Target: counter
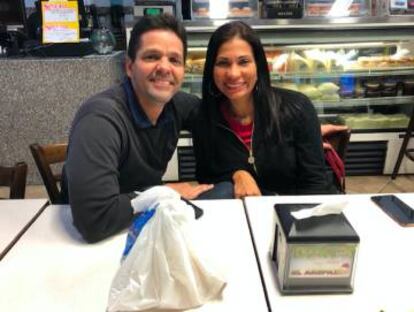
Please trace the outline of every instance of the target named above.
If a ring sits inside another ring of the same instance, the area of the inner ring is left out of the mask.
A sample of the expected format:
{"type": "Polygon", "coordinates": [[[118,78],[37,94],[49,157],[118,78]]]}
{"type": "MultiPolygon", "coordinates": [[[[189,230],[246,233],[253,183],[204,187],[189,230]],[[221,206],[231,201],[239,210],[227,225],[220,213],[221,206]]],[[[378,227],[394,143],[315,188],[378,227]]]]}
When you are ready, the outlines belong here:
{"type": "Polygon", "coordinates": [[[80,104],[88,97],[122,80],[124,73],[123,68],[124,52],[116,52],[107,56],[92,55],[80,58],[10,58],[0,59],[0,105],[1,109],[0,120],[0,161],[2,165],[12,165],[18,161],[25,161],[29,164],[28,179],[28,184],[42,184],[41,180],[29,150],[29,145],[36,142],[41,144],[61,142],[67,142],[70,124],[80,104]]]}

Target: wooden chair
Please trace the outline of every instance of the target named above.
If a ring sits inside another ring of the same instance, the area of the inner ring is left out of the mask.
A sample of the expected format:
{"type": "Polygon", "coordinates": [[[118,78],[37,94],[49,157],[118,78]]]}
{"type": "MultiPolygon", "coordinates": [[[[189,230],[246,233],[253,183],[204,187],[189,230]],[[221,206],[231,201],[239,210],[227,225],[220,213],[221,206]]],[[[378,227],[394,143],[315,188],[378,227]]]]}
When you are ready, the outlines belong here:
{"type": "Polygon", "coordinates": [[[12,167],[6,167],[0,166],[0,186],[5,186],[10,188],[10,192],[9,199],[22,199],[25,197],[25,193],[28,165],[24,162],[18,162],[12,167]]]}
{"type": "Polygon", "coordinates": [[[351,134],[351,129],[346,129],[342,131],[338,131],[328,136],[324,136],[323,139],[328,141],[332,146],[335,150],[340,158],[345,162],[346,153],[351,134]]]}
{"type": "Polygon", "coordinates": [[[40,145],[35,143],[30,145],[30,149],[49,196],[49,198],[52,204],[57,204],[61,203],[61,197],[60,190],[58,185],[61,180],[61,172],[54,173],[51,165],[65,162],[66,156],[67,144],[54,144],[40,145]]]}
{"type": "Polygon", "coordinates": [[[405,156],[412,161],[414,161],[414,149],[412,148],[408,148],[408,146],[409,142],[413,135],[414,127],[414,109],[411,114],[410,120],[404,135],[402,144],[398,153],[397,160],[395,164],[391,175],[391,179],[393,180],[397,177],[402,161],[404,157],[405,156]]]}

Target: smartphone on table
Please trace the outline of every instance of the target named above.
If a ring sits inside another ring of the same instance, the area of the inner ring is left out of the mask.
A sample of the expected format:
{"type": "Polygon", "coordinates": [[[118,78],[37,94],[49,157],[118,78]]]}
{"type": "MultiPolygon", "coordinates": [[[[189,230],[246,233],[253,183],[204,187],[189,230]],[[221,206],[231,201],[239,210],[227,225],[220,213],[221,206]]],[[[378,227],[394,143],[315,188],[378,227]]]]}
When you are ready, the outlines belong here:
{"type": "Polygon", "coordinates": [[[378,196],[371,196],[371,200],[377,204],[381,209],[402,226],[414,226],[414,212],[413,208],[408,205],[394,195],[380,195],[378,196]]]}

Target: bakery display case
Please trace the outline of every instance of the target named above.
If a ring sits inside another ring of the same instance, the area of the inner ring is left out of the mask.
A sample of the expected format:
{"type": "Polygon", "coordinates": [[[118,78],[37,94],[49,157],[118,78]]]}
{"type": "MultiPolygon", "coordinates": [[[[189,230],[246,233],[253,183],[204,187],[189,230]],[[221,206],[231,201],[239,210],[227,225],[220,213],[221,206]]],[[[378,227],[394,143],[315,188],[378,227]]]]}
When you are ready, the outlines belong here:
{"type": "Polygon", "coordinates": [[[347,1],[333,0],[305,0],[305,16],[315,16],[319,17],[326,16],[331,17],[354,16],[369,16],[371,12],[371,2],[368,0],[351,0],[347,1]]]}
{"type": "MultiPolygon", "coordinates": [[[[273,84],[280,87],[299,91],[307,95],[315,107],[322,122],[348,125],[352,130],[351,140],[346,165],[348,174],[387,174],[391,173],[402,137],[414,107],[414,17],[404,16],[387,17],[329,18],[310,18],[283,20],[251,20],[247,21],[259,34],[264,45],[273,84]]],[[[201,85],[207,42],[212,31],[217,28],[217,21],[198,23],[192,22],[185,23],[189,36],[189,51],[186,66],[186,80],[183,86],[183,90],[201,96],[201,85]]],[[[407,162],[401,166],[401,173],[414,172],[414,165],[407,162]]],[[[362,5],[364,1],[353,1],[362,5]]]]}
{"type": "Polygon", "coordinates": [[[414,99],[414,42],[403,40],[399,41],[377,41],[356,43],[293,45],[280,48],[268,48],[267,55],[274,85],[304,93],[312,100],[322,119],[330,122],[344,124],[355,130],[368,130],[403,129],[408,125],[409,115],[414,99]]]}
{"type": "Polygon", "coordinates": [[[191,2],[191,13],[192,19],[207,19],[234,18],[250,18],[258,16],[258,0],[193,0],[191,2]]]}

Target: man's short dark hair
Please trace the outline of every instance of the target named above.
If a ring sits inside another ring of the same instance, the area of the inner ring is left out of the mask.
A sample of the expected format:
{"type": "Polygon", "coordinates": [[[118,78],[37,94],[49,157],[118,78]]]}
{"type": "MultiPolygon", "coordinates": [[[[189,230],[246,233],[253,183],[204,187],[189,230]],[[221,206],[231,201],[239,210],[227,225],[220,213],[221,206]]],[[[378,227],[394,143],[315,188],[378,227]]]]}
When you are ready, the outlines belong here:
{"type": "Polygon", "coordinates": [[[187,38],[185,29],[181,22],[178,21],[173,15],[169,14],[159,14],[161,15],[149,16],[145,16],[140,18],[134,26],[131,32],[128,48],[128,56],[131,60],[135,62],[136,54],[140,47],[142,35],[147,32],[153,30],[164,30],[171,31],[176,34],[183,44],[184,60],[186,59],[187,51],[187,38]]]}

